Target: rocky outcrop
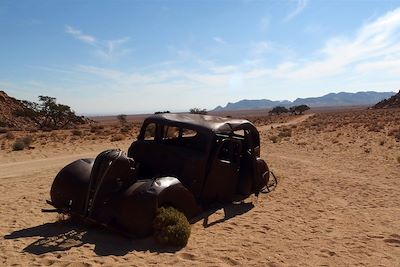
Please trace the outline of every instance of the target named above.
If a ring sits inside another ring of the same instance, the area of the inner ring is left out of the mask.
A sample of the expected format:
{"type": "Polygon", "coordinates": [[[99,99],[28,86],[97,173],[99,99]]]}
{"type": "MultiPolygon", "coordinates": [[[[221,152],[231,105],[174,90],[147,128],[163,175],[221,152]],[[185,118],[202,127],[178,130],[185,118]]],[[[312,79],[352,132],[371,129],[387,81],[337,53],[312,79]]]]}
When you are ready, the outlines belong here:
{"type": "Polygon", "coordinates": [[[400,108],[400,91],[395,95],[387,99],[385,99],[379,102],[375,105],[374,104],[373,108],[378,109],[395,108],[400,108]]]}
{"type": "Polygon", "coordinates": [[[34,126],[34,123],[28,119],[20,117],[15,116],[15,112],[22,109],[23,105],[21,101],[7,95],[4,91],[0,91],[0,127],[7,127],[21,129],[29,128],[34,126]]]}

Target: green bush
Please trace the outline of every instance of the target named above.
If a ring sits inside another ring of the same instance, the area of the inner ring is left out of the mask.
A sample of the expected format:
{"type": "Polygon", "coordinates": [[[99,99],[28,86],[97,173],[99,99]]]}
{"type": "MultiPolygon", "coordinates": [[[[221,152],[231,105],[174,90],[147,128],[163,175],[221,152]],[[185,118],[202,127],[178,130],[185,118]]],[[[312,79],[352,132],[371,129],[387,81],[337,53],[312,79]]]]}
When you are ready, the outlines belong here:
{"type": "Polygon", "coordinates": [[[20,151],[24,149],[25,147],[25,145],[22,140],[17,140],[13,143],[12,148],[12,150],[15,151],[20,151]]]}
{"type": "Polygon", "coordinates": [[[157,210],[156,216],[153,222],[154,233],[154,237],[157,242],[163,245],[166,245],[182,247],[186,246],[190,235],[191,229],[190,224],[184,214],[172,207],[162,207],[157,210]]]}

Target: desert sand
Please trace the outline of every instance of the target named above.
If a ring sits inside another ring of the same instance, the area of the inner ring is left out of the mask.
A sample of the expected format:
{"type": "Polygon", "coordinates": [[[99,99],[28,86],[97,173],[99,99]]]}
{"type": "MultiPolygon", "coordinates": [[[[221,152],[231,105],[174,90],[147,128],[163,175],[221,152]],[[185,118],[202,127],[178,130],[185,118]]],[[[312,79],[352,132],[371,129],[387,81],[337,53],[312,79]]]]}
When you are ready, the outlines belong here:
{"type": "MultiPolygon", "coordinates": [[[[179,249],[157,247],[151,237],[141,240],[132,240],[102,229],[59,222],[58,214],[41,212],[41,208],[50,208],[46,203],[53,178],[63,166],[76,159],[95,156],[104,149],[118,147],[126,151],[136,133],[127,136],[125,140],[110,142],[109,138],[62,137],[58,139],[49,133],[42,134],[42,141],[34,141],[35,149],[19,151],[0,150],[0,236],[0,266],[139,266],[162,265],[187,266],[230,266],[234,265],[279,266],[400,266],[400,144],[394,136],[400,124],[400,110],[388,111],[357,111],[318,113],[289,119],[283,123],[265,124],[262,119],[257,121],[261,138],[261,155],[278,177],[280,183],[274,192],[249,198],[244,204],[231,205],[213,214],[204,226],[202,220],[192,225],[192,232],[187,247],[179,249]]],[[[3,138],[4,148],[9,144],[3,138]]]]}

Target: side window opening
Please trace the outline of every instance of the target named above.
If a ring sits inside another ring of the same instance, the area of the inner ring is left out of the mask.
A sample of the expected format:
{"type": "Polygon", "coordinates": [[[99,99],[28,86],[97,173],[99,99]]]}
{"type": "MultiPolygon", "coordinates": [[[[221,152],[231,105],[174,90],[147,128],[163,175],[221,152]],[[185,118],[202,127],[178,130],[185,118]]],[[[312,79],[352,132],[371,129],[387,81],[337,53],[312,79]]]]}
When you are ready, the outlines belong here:
{"type": "Polygon", "coordinates": [[[241,147],[240,142],[232,141],[225,141],[219,151],[218,158],[221,161],[230,163],[239,164],[240,157],[241,151],[241,147]]]}
{"type": "Polygon", "coordinates": [[[146,128],[144,135],[144,140],[155,140],[156,130],[156,125],[155,123],[151,123],[147,125],[146,128]]]}
{"type": "Polygon", "coordinates": [[[185,138],[193,137],[197,135],[197,132],[193,130],[189,129],[182,129],[182,137],[185,138]]]}
{"type": "Polygon", "coordinates": [[[164,130],[163,137],[164,141],[166,139],[174,139],[179,138],[180,134],[180,129],[178,127],[170,126],[164,126],[164,130]]]}

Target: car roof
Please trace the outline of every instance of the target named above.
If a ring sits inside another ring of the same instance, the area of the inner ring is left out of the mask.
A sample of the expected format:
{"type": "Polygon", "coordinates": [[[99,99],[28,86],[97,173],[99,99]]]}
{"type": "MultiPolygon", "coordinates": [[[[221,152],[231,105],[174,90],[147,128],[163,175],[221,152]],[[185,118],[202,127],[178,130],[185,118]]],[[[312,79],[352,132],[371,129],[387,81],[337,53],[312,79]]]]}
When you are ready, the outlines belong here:
{"type": "Polygon", "coordinates": [[[253,124],[247,120],[241,119],[236,119],[216,116],[195,114],[179,113],[163,113],[149,116],[145,121],[150,121],[159,122],[167,124],[180,124],[180,126],[189,125],[191,126],[191,128],[211,131],[215,133],[231,132],[237,129],[250,128],[256,130],[253,124]]]}

